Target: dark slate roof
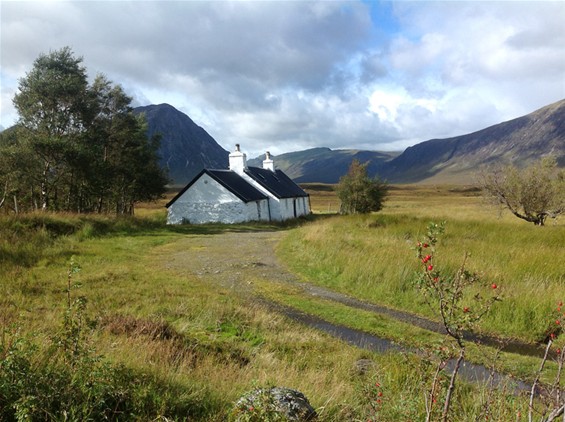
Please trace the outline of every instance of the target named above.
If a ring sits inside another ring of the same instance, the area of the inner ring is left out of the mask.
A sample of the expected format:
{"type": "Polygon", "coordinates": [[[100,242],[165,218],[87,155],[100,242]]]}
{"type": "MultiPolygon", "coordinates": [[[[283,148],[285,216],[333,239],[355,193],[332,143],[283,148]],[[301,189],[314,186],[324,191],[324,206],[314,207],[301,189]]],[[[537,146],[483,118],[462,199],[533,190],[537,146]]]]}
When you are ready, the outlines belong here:
{"type": "Polygon", "coordinates": [[[204,174],[208,175],[235,195],[244,202],[249,202],[265,199],[269,198],[250,184],[235,172],[228,170],[214,170],[204,169],[197,175],[170,201],[166,205],[167,209],[171,205],[184,193],[204,174]]]}
{"type": "Polygon", "coordinates": [[[306,197],[309,195],[303,190],[283,172],[278,169],[274,172],[270,170],[256,167],[249,167],[244,171],[262,186],[274,195],[279,198],[306,197]]]}

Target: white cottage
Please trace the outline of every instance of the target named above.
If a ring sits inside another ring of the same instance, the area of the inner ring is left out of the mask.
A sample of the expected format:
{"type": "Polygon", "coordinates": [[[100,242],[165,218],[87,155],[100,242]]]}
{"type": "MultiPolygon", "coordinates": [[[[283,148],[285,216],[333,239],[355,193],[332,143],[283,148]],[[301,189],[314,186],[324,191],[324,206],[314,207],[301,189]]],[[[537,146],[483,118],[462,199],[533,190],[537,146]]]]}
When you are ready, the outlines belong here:
{"type": "Polygon", "coordinates": [[[247,166],[246,154],[241,152],[238,144],[236,150],[229,155],[229,170],[214,170],[204,169],[166,205],[168,211],[167,224],[189,223],[198,224],[213,222],[236,223],[251,221],[280,221],[305,215],[310,213],[309,195],[280,170],[275,169],[273,161],[267,151],[262,168],[247,166]]]}

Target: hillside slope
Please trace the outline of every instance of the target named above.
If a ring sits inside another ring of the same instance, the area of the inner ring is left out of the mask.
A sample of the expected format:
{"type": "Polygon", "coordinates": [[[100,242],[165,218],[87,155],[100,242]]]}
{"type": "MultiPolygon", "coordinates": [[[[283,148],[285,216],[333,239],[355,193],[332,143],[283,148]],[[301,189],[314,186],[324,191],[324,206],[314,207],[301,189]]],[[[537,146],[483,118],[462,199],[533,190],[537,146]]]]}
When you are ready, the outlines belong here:
{"type": "Polygon", "coordinates": [[[492,126],[473,133],[446,139],[433,139],[408,148],[401,154],[386,164],[382,170],[384,177],[397,183],[434,182],[464,183],[470,181],[478,168],[495,163],[510,163],[520,166],[526,165],[539,158],[550,154],[556,157],[560,166],[565,166],[565,100],[561,100],[525,116],[492,126]]]}
{"type": "MultiPolygon", "coordinates": [[[[340,177],[346,173],[352,161],[356,159],[363,163],[368,163],[368,170],[370,174],[377,174],[385,163],[395,157],[399,153],[389,152],[366,151],[356,150],[332,150],[328,148],[314,148],[307,150],[282,154],[274,158],[275,164],[277,168],[282,170],[294,180],[299,183],[317,182],[320,183],[337,183],[340,177]]],[[[249,161],[249,165],[254,166],[260,166],[264,157],[259,157],[249,161]]]]}
{"type": "Polygon", "coordinates": [[[161,165],[167,169],[174,184],[179,185],[187,183],[204,168],[228,168],[228,151],[224,150],[205,130],[192,121],[190,117],[167,104],[161,104],[138,107],[134,109],[134,113],[144,113],[148,124],[148,135],[151,136],[156,133],[162,134],[160,151],[161,165]]]}

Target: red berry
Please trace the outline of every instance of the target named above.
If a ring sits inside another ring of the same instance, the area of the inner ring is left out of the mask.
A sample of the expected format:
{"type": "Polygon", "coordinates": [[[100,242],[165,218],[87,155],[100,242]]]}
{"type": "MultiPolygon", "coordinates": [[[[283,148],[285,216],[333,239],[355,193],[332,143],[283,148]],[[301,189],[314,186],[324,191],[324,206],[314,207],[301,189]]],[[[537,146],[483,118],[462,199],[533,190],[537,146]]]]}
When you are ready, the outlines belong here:
{"type": "Polygon", "coordinates": [[[497,289],[498,285],[497,287],[497,284],[494,283],[491,285],[492,289],[497,289]]]}
{"type": "Polygon", "coordinates": [[[381,397],[383,396],[383,393],[382,392],[378,392],[378,396],[381,397]]]}
{"type": "Polygon", "coordinates": [[[433,269],[433,265],[430,265],[427,267],[428,271],[432,271],[433,269]]]}
{"type": "Polygon", "coordinates": [[[429,244],[425,243],[422,245],[424,248],[428,248],[429,246],[429,244]]]}
{"type": "Polygon", "coordinates": [[[463,311],[464,313],[468,313],[469,311],[469,307],[464,307],[463,311]]]}

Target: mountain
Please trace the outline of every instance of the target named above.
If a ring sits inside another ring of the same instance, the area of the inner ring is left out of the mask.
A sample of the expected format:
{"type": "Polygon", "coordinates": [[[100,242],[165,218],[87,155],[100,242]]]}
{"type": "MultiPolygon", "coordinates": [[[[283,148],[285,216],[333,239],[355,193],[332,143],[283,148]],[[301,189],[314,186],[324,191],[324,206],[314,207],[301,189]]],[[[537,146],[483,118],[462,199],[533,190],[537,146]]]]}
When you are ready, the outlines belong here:
{"type": "MultiPolygon", "coordinates": [[[[555,156],[560,167],[565,167],[565,100],[561,100],[524,116],[468,134],[450,138],[429,140],[408,148],[400,154],[396,153],[350,150],[331,150],[327,148],[318,148],[284,154],[276,157],[275,164],[297,182],[312,182],[337,183],[340,177],[345,174],[352,160],[357,159],[363,163],[368,162],[368,173],[372,176],[377,175],[391,183],[445,183],[462,184],[473,183],[477,170],[490,164],[511,164],[523,166],[548,155],[555,156]]],[[[260,165],[262,157],[250,161],[250,165],[260,165]]]]}
{"type": "MultiPolygon", "coordinates": [[[[356,159],[363,163],[368,163],[368,170],[369,174],[376,174],[385,164],[400,153],[353,150],[332,150],[328,148],[315,148],[306,150],[282,154],[278,156],[274,157],[275,166],[283,171],[296,182],[301,183],[309,182],[330,183],[337,183],[340,177],[346,173],[352,161],[356,159]]],[[[262,167],[263,156],[248,161],[248,165],[262,167]]]]}
{"type": "Polygon", "coordinates": [[[148,124],[148,135],[161,134],[161,145],[160,149],[161,165],[168,170],[169,176],[174,185],[186,184],[204,168],[227,168],[229,152],[225,150],[202,128],[195,123],[185,114],[167,104],[161,104],[138,107],[133,110],[137,114],[144,113],[148,124]]]}
{"type": "Polygon", "coordinates": [[[554,155],[560,167],[565,167],[565,100],[561,100],[524,116],[483,129],[473,133],[446,139],[435,139],[423,142],[408,148],[401,154],[386,164],[381,170],[382,176],[395,183],[412,183],[417,182],[440,183],[472,183],[473,175],[480,167],[496,163],[509,163],[519,166],[526,165],[546,155],[554,155]]]}
{"type": "MultiPolygon", "coordinates": [[[[391,183],[445,183],[464,184],[473,182],[474,173],[483,166],[498,163],[510,163],[521,166],[547,155],[555,156],[560,167],[565,167],[565,100],[561,100],[524,116],[468,134],[445,139],[432,139],[410,147],[401,153],[353,150],[332,150],[328,148],[317,148],[283,154],[275,157],[275,165],[297,182],[337,183],[342,175],[346,173],[352,160],[356,159],[363,163],[368,162],[369,175],[377,175],[391,183]]],[[[174,185],[186,184],[203,168],[228,168],[228,153],[202,128],[195,123],[185,114],[166,104],[135,107],[134,113],[144,113],[147,119],[149,136],[158,133],[162,135],[160,153],[162,166],[167,169],[174,185]]],[[[262,166],[263,156],[247,162],[252,166],[262,166]]],[[[6,140],[13,127],[2,131],[2,138],[6,140]]]]}
{"type": "MultiPolygon", "coordinates": [[[[432,139],[413,146],[400,153],[352,150],[332,150],[328,148],[317,148],[283,154],[275,157],[275,165],[297,182],[337,183],[342,175],[346,173],[352,160],[356,159],[363,163],[368,162],[369,175],[378,175],[391,183],[471,183],[478,168],[495,163],[510,163],[520,166],[551,154],[556,157],[560,166],[565,168],[565,99],[527,115],[468,134],[445,139],[432,139]]],[[[167,104],[136,107],[135,113],[145,113],[148,124],[148,134],[161,133],[162,137],[161,154],[163,166],[167,168],[174,184],[185,184],[203,168],[228,168],[228,153],[206,131],[196,124],[186,115],[167,104]]],[[[263,156],[248,161],[251,166],[262,166],[263,156]]]]}

